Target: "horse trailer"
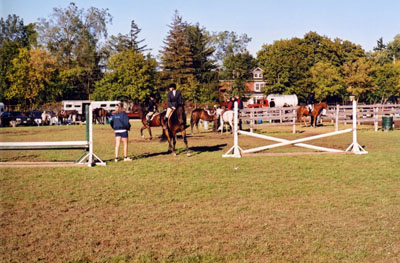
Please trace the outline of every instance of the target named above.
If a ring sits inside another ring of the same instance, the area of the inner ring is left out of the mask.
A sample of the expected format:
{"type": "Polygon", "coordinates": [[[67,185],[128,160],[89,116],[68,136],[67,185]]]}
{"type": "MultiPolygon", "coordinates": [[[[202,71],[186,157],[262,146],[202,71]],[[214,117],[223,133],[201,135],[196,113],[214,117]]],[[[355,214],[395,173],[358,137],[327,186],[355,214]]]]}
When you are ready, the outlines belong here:
{"type": "Polygon", "coordinates": [[[75,110],[80,114],[85,114],[85,106],[88,105],[92,105],[92,109],[101,108],[102,108],[108,111],[112,111],[116,108],[114,107],[121,101],[101,101],[81,100],[65,100],[67,101],[62,101],[62,106],[63,110],[75,110]]]}
{"type": "Polygon", "coordinates": [[[294,107],[298,105],[298,99],[296,95],[287,95],[275,94],[271,94],[267,96],[267,99],[270,104],[272,98],[275,102],[275,107],[282,107],[286,104],[287,106],[294,107]]]}

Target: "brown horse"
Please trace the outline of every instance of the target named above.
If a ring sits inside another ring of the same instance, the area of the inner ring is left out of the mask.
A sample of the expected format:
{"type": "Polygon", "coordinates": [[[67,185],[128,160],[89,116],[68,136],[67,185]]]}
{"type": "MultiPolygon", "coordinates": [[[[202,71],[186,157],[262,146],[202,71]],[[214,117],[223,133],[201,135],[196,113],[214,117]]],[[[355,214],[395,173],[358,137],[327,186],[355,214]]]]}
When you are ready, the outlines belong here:
{"type": "MultiPolygon", "coordinates": [[[[311,112],[308,111],[310,110],[306,107],[308,106],[300,106],[297,110],[297,120],[301,122],[303,116],[311,116],[311,126],[316,127],[317,125],[317,119],[321,114],[324,108],[326,111],[328,108],[327,103],[325,102],[321,102],[323,103],[314,104],[313,111],[311,112]]],[[[303,119],[304,121],[305,126],[307,126],[305,119],[303,119]]]]}
{"type": "Polygon", "coordinates": [[[162,126],[161,120],[163,119],[166,113],[167,112],[158,113],[154,113],[153,118],[152,116],[149,127],[146,117],[147,112],[143,109],[145,108],[144,105],[140,104],[142,105],[135,105],[134,107],[135,111],[139,112],[139,117],[141,120],[143,125],[140,130],[141,137],[144,138],[143,130],[147,128],[150,136],[149,139],[152,140],[152,136],[151,127],[158,127],[162,126]]]}
{"type": "Polygon", "coordinates": [[[108,119],[109,114],[108,111],[102,108],[97,108],[93,110],[93,122],[95,123],[106,124],[108,119]]]}
{"type": "Polygon", "coordinates": [[[214,113],[213,115],[209,115],[207,111],[203,109],[196,109],[192,111],[191,116],[191,134],[193,134],[193,126],[196,125],[197,129],[197,133],[199,133],[199,129],[198,126],[200,119],[204,121],[213,121],[214,123],[213,127],[213,131],[216,131],[218,123],[218,118],[217,114],[214,113]]]}
{"type": "Polygon", "coordinates": [[[168,152],[172,152],[176,157],[175,147],[176,143],[176,133],[181,132],[184,141],[187,154],[187,156],[191,156],[190,155],[188,148],[188,144],[186,136],[186,124],[185,126],[186,118],[185,111],[183,106],[178,106],[171,116],[168,120],[168,124],[167,122],[166,124],[164,118],[161,118],[164,134],[167,139],[169,144],[169,148],[168,152]]]}
{"type": "Polygon", "coordinates": [[[71,117],[73,123],[77,120],[78,114],[79,113],[75,110],[62,110],[57,113],[57,117],[59,121],[62,124],[66,124],[69,118],[71,117]]]}

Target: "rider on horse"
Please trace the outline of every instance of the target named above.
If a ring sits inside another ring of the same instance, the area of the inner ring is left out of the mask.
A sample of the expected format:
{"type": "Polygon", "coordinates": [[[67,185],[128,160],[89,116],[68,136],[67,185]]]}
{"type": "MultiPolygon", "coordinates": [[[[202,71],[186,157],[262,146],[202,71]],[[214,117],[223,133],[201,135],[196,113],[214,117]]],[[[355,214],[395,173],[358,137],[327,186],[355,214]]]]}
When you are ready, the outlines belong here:
{"type": "Polygon", "coordinates": [[[307,108],[310,114],[312,112],[314,108],[313,105],[315,104],[314,95],[313,93],[310,93],[308,96],[306,104],[307,104],[307,108]]]}
{"type": "MultiPolygon", "coordinates": [[[[168,98],[168,106],[167,111],[165,117],[165,124],[163,128],[166,129],[168,124],[168,121],[172,114],[177,108],[178,106],[182,106],[183,105],[182,98],[180,91],[176,90],[176,84],[173,83],[169,85],[169,90],[167,98],[168,98]]],[[[182,124],[186,126],[186,121],[185,119],[180,121],[184,122],[180,124],[182,124]]]]}
{"type": "Polygon", "coordinates": [[[154,96],[150,96],[150,100],[148,106],[148,113],[146,114],[146,118],[148,126],[152,125],[151,124],[151,120],[154,114],[154,113],[158,112],[158,109],[157,104],[155,100],[154,96]]]}

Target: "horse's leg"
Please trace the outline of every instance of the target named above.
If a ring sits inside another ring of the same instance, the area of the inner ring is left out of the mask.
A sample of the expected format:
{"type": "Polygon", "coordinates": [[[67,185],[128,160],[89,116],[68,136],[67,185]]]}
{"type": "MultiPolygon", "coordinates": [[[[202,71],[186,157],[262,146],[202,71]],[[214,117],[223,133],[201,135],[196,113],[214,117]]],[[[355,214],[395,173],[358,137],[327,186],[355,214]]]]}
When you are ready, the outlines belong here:
{"type": "Polygon", "coordinates": [[[196,123],[197,133],[200,133],[199,128],[199,123],[200,119],[198,119],[196,123]]]}
{"type": "Polygon", "coordinates": [[[191,134],[193,134],[193,130],[194,122],[193,118],[191,118],[190,127],[191,125],[191,134]]]}
{"type": "Polygon", "coordinates": [[[183,130],[182,132],[182,136],[185,144],[186,152],[187,156],[190,156],[191,155],[188,149],[188,144],[186,134],[186,130],[183,130]]]}
{"type": "Polygon", "coordinates": [[[174,156],[178,155],[176,153],[176,134],[171,136],[172,137],[173,145],[172,149],[173,153],[174,156]]]}
{"type": "Polygon", "coordinates": [[[166,137],[168,141],[169,146],[168,149],[168,153],[172,152],[171,137],[169,133],[169,130],[167,129],[163,129],[164,134],[166,137]]]}
{"type": "Polygon", "coordinates": [[[152,127],[148,126],[148,129],[150,137],[149,140],[152,140],[152,135],[151,128],[152,127]]]}
{"type": "Polygon", "coordinates": [[[142,126],[140,130],[140,134],[143,139],[145,138],[143,132],[143,130],[147,128],[146,126],[148,125],[144,124],[146,123],[142,121],[143,126],[142,126]]]}
{"type": "Polygon", "coordinates": [[[306,122],[307,117],[306,116],[302,116],[302,119],[304,123],[304,126],[307,127],[307,123],[306,122]]]}

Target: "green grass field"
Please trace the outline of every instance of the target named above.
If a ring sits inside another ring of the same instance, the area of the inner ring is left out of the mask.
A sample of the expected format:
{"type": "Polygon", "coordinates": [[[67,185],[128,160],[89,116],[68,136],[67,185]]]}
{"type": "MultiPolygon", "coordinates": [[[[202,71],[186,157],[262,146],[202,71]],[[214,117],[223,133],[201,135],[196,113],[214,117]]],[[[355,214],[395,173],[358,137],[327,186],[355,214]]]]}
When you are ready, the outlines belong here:
{"type": "MultiPolygon", "coordinates": [[[[0,262],[217,262],[400,262],[400,131],[386,132],[374,132],[372,126],[361,126],[358,134],[359,142],[369,153],[365,155],[339,154],[247,157],[236,159],[220,157],[233,145],[232,134],[223,135],[206,132],[188,136],[191,157],[185,156],[183,142],[178,138],[177,147],[179,155],[175,157],[166,153],[167,142],[149,141],[139,138],[139,123],[134,123],[129,142],[131,162],[113,162],[114,138],[110,126],[95,125],[95,153],[108,162],[107,167],[19,168],[0,168],[0,196],[1,209],[0,262]]],[[[84,126],[57,127],[24,127],[0,129],[1,141],[80,140],[85,139],[84,126]]],[[[0,151],[0,161],[73,161],[80,155],[81,151],[0,151]]],[[[268,135],[291,139],[334,131],[332,124],[317,129],[298,127],[298,133],[291,135],[291,127],[275,127],[257,131],[268,135]]],[[[309,142],[316,145],[344,149],[352,142],[350,133],[309,142]]],[[[239,136],[240,145],[245,148],[272,143],[245,136],[239,136]]],[[[272,152],[303,152],[311,150],[294,147],[275,148],[272,152]]],[[[160,128],[154,128],[152,133],[160,135],[160,128]]]]}

